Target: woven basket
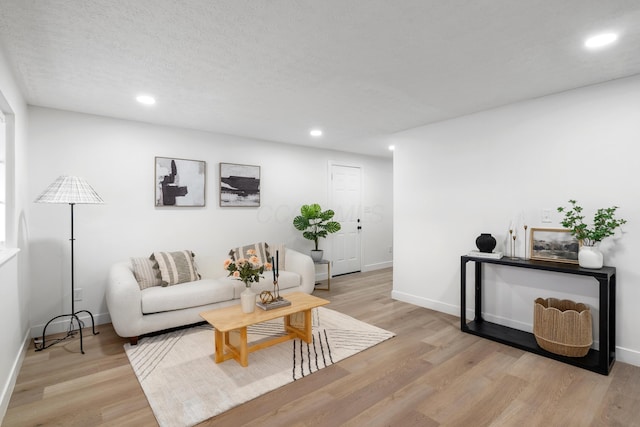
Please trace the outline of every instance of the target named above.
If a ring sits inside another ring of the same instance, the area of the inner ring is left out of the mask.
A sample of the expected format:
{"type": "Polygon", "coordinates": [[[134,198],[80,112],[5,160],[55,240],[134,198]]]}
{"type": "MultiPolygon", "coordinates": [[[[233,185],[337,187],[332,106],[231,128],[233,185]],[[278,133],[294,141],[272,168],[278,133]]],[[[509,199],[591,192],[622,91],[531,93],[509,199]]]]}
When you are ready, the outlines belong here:
{"type": "Polygon", "coordinates": [[[568,300],[560,300],[553,298],[543,299],[538,297],[534,303],[534,336],[539,346],[552,353],[570,357],[582,357],[587,354],[592,344],[592,320],[590,311],[588,306],[568,300]]]}

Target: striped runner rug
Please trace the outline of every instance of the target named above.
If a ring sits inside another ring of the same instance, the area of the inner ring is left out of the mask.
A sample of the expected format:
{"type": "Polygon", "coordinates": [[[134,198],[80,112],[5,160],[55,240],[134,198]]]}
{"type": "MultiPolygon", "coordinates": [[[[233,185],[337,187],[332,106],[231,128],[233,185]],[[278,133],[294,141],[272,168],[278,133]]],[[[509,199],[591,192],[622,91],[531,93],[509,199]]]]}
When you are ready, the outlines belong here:
{"type": "MultiPolygon", "coordinates": [[[[311,374],[323,368],[364,350],[394,336],[394,334],[346,315],[323,307],[313,309],[313,341],[309,344],[297,339],[286,342],[249,354],[249,367],[243,368],[233,359],[217,365],[214,360],[214,330],[208,325],[197,326],[141,339],[136,347],[125,343],[125,351],[160,426],[164,427],[191,426],[268,392],[311,374]]],[[[282,318],[248,328],[248,341],[253,342],[284,333],[282,318]]]]}

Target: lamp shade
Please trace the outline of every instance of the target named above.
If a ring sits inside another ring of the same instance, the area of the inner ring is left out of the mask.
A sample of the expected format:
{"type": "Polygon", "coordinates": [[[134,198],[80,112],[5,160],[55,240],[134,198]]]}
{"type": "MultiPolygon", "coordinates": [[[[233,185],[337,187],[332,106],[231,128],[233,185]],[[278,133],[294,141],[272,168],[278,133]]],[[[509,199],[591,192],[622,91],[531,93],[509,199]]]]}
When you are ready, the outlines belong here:
{"type": "Polygon", "coordinates": [[[34,201],[37,203],[58,203],[81,204],[101,204],[105,202],[86,181],[82,178],[74,176],[60,176],[34,201]]]}

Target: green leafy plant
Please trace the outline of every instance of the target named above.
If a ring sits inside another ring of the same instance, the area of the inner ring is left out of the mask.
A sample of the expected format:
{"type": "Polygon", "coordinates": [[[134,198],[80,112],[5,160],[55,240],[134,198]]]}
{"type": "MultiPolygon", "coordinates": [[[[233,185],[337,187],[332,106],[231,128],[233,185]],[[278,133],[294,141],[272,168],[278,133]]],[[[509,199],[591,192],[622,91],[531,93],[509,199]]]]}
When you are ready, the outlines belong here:
{"type": "Polygon", "coordinates": [[[571,232],[578,240],[582,240],[584,245],[591,246],[609,236],[613,236],[615,229],[628,222],[624,219],[619,219],[615,217],[615,213],[618,207],[602,208],[597,210],[594,216],[593,227],[589,228],[584,222],[583,208],[577,204],[576,200],[569,200],[570,208],[558,207],[557,211],[565,214],[564,218],[561,223],[563,227],[568,228],[571,232]]]}
{"type": "Polygon", "coordinates": [[[331,220],[335,213],[330,209],[323,211],[318,203],[309,205],[303,205],[300,210],[301,214],[293,219],[293,225],[298,230],[303,231],[303,237],[309,240],[314,241],[315,245],[315,250],[318,250],[318,242],[319,238],[326,238],[329,233],[334,233],[340,230],[341,226],[339,222],[331,220]]]}

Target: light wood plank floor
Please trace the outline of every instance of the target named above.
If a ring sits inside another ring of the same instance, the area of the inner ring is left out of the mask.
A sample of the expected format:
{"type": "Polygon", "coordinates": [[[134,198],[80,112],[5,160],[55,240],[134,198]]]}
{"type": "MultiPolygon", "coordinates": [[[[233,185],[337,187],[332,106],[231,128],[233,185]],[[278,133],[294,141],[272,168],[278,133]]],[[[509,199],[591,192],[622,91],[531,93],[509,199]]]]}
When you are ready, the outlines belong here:
{"type": "MultiPolygon", "coordinates": [[[[328,307],[397,333],[395,338],[231,410],[201,424],[208,426],[472,426],[640,426],[640,368],[617,362],[610,376],[600,375],[460,332],[458,318],[390,299],[392,270],[385,270],[333,278],[331,292],[316,290],[315,294],[332,300],[328,307]]],[[[157,424],[123,350],[124,340],[116,336],[111,325],[100,325],[100,335],[85,338],[85,355],[80,355],[78,339],[36,353],[30,348],[20,374],[2,426],[153,426],[157,424]]]]}

